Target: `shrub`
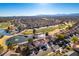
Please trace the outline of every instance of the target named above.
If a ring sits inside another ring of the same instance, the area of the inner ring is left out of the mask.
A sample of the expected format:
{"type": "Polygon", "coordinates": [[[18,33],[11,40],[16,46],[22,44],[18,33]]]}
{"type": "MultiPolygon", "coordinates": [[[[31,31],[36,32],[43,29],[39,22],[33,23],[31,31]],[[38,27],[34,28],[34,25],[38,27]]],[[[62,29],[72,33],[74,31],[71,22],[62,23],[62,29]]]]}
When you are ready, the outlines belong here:
{"type": "Polygon", "coordinates": [[[29,38],[28,41],[29,42],[33,42],[33,39],[29,38]]]}
{"type": "Polygon", "coordinates": [[[78,37],[74,36],[71,38],[71,40],[74,44],[75,43],[78,41],[78,37]]]}
{"type": "Polygon", "coordinates": [[[64,39],[65,35],[63,34],[59,34],[55,36],[57,36],[57,39],[64,39]]]}

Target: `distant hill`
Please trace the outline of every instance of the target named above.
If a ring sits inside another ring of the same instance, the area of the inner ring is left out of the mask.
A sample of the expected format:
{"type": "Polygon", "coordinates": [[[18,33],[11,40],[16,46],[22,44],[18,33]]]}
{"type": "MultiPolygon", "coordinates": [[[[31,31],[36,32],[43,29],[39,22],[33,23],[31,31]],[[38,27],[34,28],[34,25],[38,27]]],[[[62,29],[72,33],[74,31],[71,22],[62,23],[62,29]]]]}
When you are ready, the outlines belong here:
{"type": "Polygon", "coordinates": [[[0,18],[5,17],[13,18],[24,17],[24,18],[27,17],[41,17],[52,16],[52,17],[55,16],[79,16],[79,13],[73,13],[71,14],[50,14],[52,15],[48,14],[43,14],[31,16],[0,16],[0,18]]]}

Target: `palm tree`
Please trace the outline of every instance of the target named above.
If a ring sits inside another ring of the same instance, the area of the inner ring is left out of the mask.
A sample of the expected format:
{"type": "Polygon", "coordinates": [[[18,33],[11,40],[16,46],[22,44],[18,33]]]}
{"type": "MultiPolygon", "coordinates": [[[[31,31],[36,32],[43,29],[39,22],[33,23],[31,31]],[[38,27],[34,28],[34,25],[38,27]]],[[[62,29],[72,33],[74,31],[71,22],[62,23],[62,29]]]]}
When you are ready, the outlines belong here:
{"type": "Polygon", "coordinates": [[[33,33],[35,36],[36,30],[36,29],[33,29],[33,33]]]}
{"type": "Polygon", "coordinates": [[[34,34],[33,39],[35,39],[36,29],[33,29],[33,36],[34,34]]]}

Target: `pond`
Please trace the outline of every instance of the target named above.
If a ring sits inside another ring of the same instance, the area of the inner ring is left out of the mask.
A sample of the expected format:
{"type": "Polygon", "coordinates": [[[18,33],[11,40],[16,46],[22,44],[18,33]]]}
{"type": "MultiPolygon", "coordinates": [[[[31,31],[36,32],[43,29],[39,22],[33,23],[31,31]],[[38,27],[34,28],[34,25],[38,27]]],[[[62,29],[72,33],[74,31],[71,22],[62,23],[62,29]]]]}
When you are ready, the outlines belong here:
{"type": "Polygon", "coordinates": [[[5,29],[0,29],[0,35],[11,35],[11,34],[6,32],[5,29]]]}

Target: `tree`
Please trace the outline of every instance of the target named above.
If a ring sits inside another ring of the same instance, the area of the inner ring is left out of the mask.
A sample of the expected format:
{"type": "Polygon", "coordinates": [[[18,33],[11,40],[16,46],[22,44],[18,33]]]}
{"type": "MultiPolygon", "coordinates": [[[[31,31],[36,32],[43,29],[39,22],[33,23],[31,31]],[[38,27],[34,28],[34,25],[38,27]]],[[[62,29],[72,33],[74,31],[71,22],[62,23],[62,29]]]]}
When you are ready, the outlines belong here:
{"type": "Polygon", "coordinates": [[[28,41],[29,43],[33,42],[33,39],[29,38],[28,41]]]}
{"type": "Polygon", "coordinates": [[[0,45],[0,55],[2,53],[4,49],[3,46],[0,45]]]}
{"type": "Polygon", "coordinates": [[[14,48],[13,47],[12,42],[7,42],[7,46],[9,50],[10,48],[10,50],[14,48]]]}
{"type": "Polygon", "coordinates": [[[48,36],[48,32],[47,31],[45,35],[48,36]]]}
{"type": "Polygon", "coordinates": [[[6,33],[10,33],[10,28],[9,26],[6,30],[5,28],[6,33]]]}
{"type": "Polygon", "coordinates": [[[33,29],[33,36],[34,34],[33,39],[35,39],[36,29],[33,29]]]}
{"type": "Polygon", "coordinates": [[[75,43],[79,40],[78,37],[74,36],[71,38],[71,40],[74,44],[75,43]]]}
{"type": "Polygon", "coordinates": [[[33,28],[33,34],[37,33],[36,32],[35,28],[34,30],[33,28]]]}
{"type": "Polygon", "coordinates": [[[21,53],[22,56],[29,56],[31,52],[29,47],[28,46],[24,48],[23,49],[21,53]]]}
{"type": "Polygon", "coordinates": [[[60,34],[56,35],[58,39],[64,39],[65,35],[63,34],[60,34]]]}
{"type": "Polygon", "coordinates": [[[72,28],[72,27],[73,26],[67,25],[69,26],[65,28],[69,30],[72,28]]]}

